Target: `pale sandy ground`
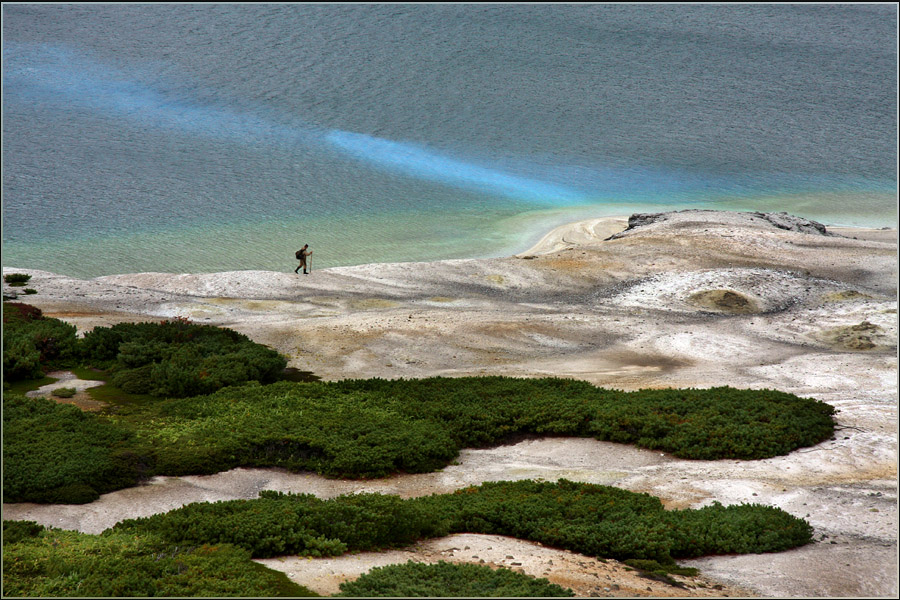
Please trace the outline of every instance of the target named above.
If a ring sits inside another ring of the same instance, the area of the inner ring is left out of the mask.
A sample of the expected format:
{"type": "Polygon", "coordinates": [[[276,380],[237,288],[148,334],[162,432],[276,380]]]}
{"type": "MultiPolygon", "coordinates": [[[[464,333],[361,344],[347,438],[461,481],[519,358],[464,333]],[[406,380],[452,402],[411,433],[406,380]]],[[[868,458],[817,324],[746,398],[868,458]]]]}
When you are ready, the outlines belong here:
{"type": "Polygon", "coordinates": [[[335,593],[340,582],[376,566],[409,560],[454,560],[508,566],[571,588],[580,596],[639,596],[896,597],[898,591],[897,542],[897,230],[829,229],[829,236],[784,215],[685,211],[654,218],[626,231],[627,218],[594,219],[557,228],[529,251],[515,257],[333,268],[298,277],[289,263],[283,273],[253,271],[201,274],[142,273],[81,280],[9,266],[3,272],[30,272],[35,293],[22,299],[85,330],[118,322],[178,317],[233,328],[286,354],[291,366],[330,379],[374,377],[386,378],[488,374],[573,377],[615,389],[728,386],[777,389],[819,399],[839,408],[837,437],[814,447],[764,461],[688,461],[625,446],[580,439],[532,439],[499,448],[463,451],[458,463],[436,473],[351,483],[274,470],[240,469],[205,477],[157,478],[142,487],[114,492],[86,506],[3,505],[4,517],[96,533],[125,518],[170,510],[189,502],[256,497],[261,488],[312,493],[325,497],[360,491],[394,493],[405,497],[447,491],[486,481],[561,477],[654,494],[670,507],[698,507],[714,502],[771,504],[806,519],[815,527],[815,544],[778,554],[709,557],[681,562],[701,569],[703,576],[676,587],[636,576],[619,565],[498,536],[463,535],[427,541],[403,550],[315,560],[287,557],[260,561],[321,593],[335,593]]]}

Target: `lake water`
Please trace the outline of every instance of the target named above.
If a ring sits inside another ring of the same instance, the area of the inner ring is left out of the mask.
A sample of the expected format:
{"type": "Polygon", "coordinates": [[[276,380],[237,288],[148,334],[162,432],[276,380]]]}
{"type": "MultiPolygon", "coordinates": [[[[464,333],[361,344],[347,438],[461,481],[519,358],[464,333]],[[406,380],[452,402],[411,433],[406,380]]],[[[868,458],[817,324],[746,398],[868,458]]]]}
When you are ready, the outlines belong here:
{"type": "Polygon", "coordinates": [[[691,208],[785,211],[832,225],[897,226],[897,8],[893,5],[642,5],[319,4],[7,5],[3,7],[3,264],[85,277],[138,271],[197,272],[252,269],[293,270],[293,251],[307,242],[314,251],[313,267],[506,255],[524,250],[556,224],[588,217],[691,208]]]}

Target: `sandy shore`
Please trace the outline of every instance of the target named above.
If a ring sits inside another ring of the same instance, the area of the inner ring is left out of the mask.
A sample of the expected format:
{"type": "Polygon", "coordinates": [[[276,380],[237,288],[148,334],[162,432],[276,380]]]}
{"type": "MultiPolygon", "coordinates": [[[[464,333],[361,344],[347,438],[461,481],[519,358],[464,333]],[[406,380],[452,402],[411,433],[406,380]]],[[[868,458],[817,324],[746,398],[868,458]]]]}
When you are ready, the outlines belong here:
{"type": "Polygon", "coordinates": [[[793,551],[770,555],[722,556],[686,561],[705,576],[682,589],[638,578],[616,565],[496,536],[468,536],[434,540],[403,551],[316,561],[286,557],[262,561],[317,591],[333,593],[340,581],[387,562],[448,559],[504,564],[573,587],[579,595],[752,595],[786,597],[860,596],[893,598],[897,591],[897,230],[828,229],[784,215],[684,210],[645,218],[592,219],[557,228],[526,253],[507,258],[370,265],[327,269],[298,277],[289,263],[283,273],[256,271],[198,274],[139,273],[83,280],[17,267],[4,267],[4,273],[28,272],[38,293],[21,299],[84,330],[117,322],[180,317],[235,329],[284,353],[293,367],[330,379],[373,377],[386,378],[488,374],[573,377],[616,389],[730,386],[777,389],[822,400],[839,408],[836,439],[785,456],[762,461],[690,461],[591,440],[528,440],[512,446],[464,452],[459,464],[436,473],[365,482],[342,482],[269,470],[238,470],[207,477],[158,478],[143,487],[112,493],[86,506],[4,505],[4,518],[35,520],[50,525],[97,533],[124,518],[168,510],[189,502],[254,497],[261,488],[306,491],[327,497],[351,491],[379,491],[407,496],[447,491],[484,480],[562,477],[653,493],[671,508],[749,502],[777,506],[811,522],[817,542],[793,551]]]}

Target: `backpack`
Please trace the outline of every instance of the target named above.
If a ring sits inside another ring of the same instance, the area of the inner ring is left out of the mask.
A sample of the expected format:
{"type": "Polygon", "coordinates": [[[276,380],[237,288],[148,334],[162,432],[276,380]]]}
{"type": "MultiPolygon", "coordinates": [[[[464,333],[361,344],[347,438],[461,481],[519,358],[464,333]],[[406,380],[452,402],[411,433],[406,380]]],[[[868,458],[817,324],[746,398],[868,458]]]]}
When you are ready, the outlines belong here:
{"type": "Polygon", "coordinates": [[[296,259],[299,260],[303,258],[303,251],[302,249],[296,251],[295,254],[296,259]]]}

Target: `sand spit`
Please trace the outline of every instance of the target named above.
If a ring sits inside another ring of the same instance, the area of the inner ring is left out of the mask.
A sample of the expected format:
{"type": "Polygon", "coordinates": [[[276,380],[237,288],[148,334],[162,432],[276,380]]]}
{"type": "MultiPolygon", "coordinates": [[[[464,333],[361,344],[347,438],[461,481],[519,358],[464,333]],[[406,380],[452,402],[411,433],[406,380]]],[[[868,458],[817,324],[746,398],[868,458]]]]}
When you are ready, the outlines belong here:
{"type": "Polygon", "coordinates": [[[705,578],[679,588],[641,579],[620,566],[519,541],[477,535],[430,541],[402,551],[315,561],[287,557],[263,561],[317,591],[332,594],[339,582],[386,562],[451,559],[510,566],[570,586],[581,596],[755,595],[776,597],[895,596],[897,592],[897,230],[832,229],[784,214],[683,211],[584,221],[555,229],[531,250],[514,257],[332,268],[298,277],[288,263],[284,273],[254,271],[196,274],[139,273],[82,280],[21,268],[4,268],[4,272],[28,272],[38,293],[22,298],[47,314],[74,323],[81,331],[118,322],[179,317],[232,328],[287,355],[292,367],[332,379],[367,377],[404,378],[487,374],[572,377],[616,389],[730,386],[777,389],[823,400],[839,408],[837,437],[817,446],[765,461],[690,461],[591,440],[543,439],[487,450],[466,450],[459,463],[437,473],[363,482],[343,482],[271,470],[237,470],[206,477],[157,478],[145,486],[113,493],[85,506],[4,505],[4,519],[31,519],[50,525],[97,533],[124,518],[169,510],[189,502],[255,497],[261,489],[304,491],[327,497],[354,491],[378,491],[410,497],[500,479],[565,478],[606,484],[657,495],[671,508],[748,502],[777,506],[807,520],[815,527],[816,544],[774,555],[706,557],[684,563],[699,567],[705,578]]]}

